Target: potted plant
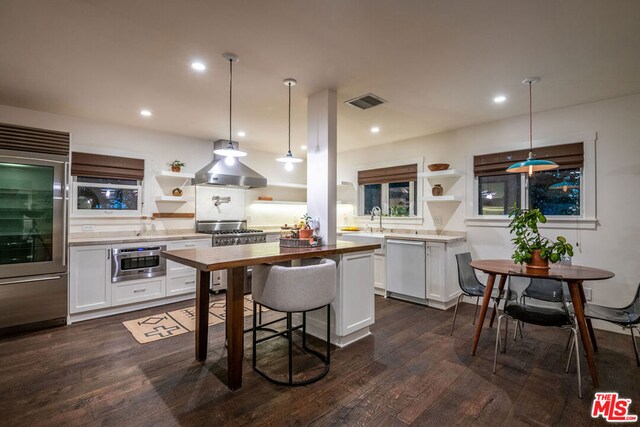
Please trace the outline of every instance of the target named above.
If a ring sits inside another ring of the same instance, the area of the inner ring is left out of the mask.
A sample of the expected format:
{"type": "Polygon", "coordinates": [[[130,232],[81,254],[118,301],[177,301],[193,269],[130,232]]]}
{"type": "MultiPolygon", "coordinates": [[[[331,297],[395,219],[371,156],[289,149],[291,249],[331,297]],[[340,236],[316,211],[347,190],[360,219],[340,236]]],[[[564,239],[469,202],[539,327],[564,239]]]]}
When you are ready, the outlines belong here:
{"type": "Polygon", "coordinates": [[[515,246],[515,251],[511,258],[517,263],[521,264],[525,263],[527,268],[542,269],[549,269],[549,262],[554,263],[560,261],[561,257],[566,254],[573,257],[573,248],[571,244],[567,243],[566,238],[558,235],[555,242],[539,234],[538,223],[546,223],[547,219],[538,209],[521,209],[515,206],[510,210],[509,217],[513,219],[509,225],[509,233],[516,236],[511,240],[515,246]]]}
{"type": "Polygon", "coordinates": [[[310,225],[311,219],[311,218],[306,212],[301,218],[302,222],[304,222],[304,227],[299,231],[299,235],[301,239],[306,239],[310,238],[313,234],[313,230],[310,225]]]}
{"type": "Polygon", "coordinates": [[[186,163],[183,162],[178,160],[175,160],[167,165],[170,166],[172,172],[180,172],[182,167],[186,166],[186,163]]]}

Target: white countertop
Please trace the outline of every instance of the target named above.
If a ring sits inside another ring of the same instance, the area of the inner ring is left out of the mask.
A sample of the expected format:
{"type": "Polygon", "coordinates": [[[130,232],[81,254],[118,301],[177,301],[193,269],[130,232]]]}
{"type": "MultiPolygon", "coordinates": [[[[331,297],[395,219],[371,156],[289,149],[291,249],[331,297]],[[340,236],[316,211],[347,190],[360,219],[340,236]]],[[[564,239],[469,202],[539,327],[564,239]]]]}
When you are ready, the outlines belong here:
{"type": "Polygon", "coordinates": [[[124,233],[78,233],[69,235],[69,246],[80,246],[96,244],[105,244],[124,243],[143,242],[166,241],[205,239],[211,239],[211,235],[196,232],[188,230],[170,230],[163,232],[147,233],[139,235],[131,234],[130,232],[124,233]]]}
{"type": "MultiPolygon", "coordinates": [[[[375,238],[426,241],[434,242],[451,243],[466,242],[466,232],[444,232],[439,234],[430,230],[405,229],[401,230],[390,229],[389,231],[379,232],[355,231],[343,231],[338,228],[337,235],[351,235],[375,238]]],[[[264,227],[262,229],[268,234],[280,234],[280,228],[264,227]]]]}
{"type": "Polygon", "coordinates": [[[414,230],[407,230],[407,232],[393,232],[395,231],[387,232],[368,232],[358,231],[354,232],[342,231],[343,236],[344,234],[374,238],[396,239],[401,240],[428,241],[432,242],[451,243],[466,242],[466,233],[461,233],[460,235],[442,234],[437,234],[425,232],[421,232],[414,230]]]}

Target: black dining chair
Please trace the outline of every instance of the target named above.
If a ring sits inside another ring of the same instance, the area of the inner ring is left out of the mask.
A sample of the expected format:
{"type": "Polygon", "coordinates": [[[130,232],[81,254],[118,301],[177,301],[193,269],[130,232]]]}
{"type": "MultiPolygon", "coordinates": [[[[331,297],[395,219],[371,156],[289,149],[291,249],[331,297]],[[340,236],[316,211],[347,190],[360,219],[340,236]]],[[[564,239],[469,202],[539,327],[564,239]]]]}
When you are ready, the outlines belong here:
{"type": "Polygon", "coordinates": [[[589,303],[585,305],[585,318],[603,320],[620,326],[624,329],[630,330],[637,366],[640,366],[640,357],[638,351],[638,346],[634,334],[634,328],[640,333],[640,283],[632,303],[625,307],[617,308],[607,307],[589,303]]]}
{"type": "MultiPolygon", "coordinates": [[[[569,289],[567,283],[565,282],[558,283],[557,280],[541,278],[531,278],[527,287],[522,292],[521,298],[531,297],[534,298],[543,299],[548,295],[557,296],[564,292],[564,296],[568,304],[569,311],[573,314],[573,309],[569,289]]],[[[514,332],[514,342],[517,338],[518,331],[519,331],[522,338],[523,336],[522,329],[524,326],[524,322],[518,321],[517,326],[514,332]]],[[[566,346],[569,347],[571,340],[571,335],[566,346]]]]}
{"type": "MultiPolygon", "coordinates": [[[[454,329],[459,303],[464,296],[472,297],[476,297],[476,302],[473,323],[475,325],[476,316],[480,297],[484,297],[486,287],[479,280],[476,275],[475,271],[469,264],[472,260],[471,254],[468,252],[456,254],[456,258],[458,273],[458,281],[460,288],[462,291],[458,296],[455,307],[453,321],[450,333],[452,336],[454,329]]],[[[500,292],[497,288],[493,288],[491,297],[494,298],[494,303],[498,305],[500,292]]]]}
{"type": "Polygon", "coordinates": [[[543,326],[559,327],[570,330],[573,343],[566,366],[565,372],[569,371],[572,355],[575,347],[578,383],[578,395],[582,398],[580,363],[580,357],[578,349],[578,329],[576,320],[569,307],[563,288],[563,279],[559,276],[549,276],[541,281],[532,281],[524,287],[513,286],[511,282],[513,277],[523,276],[515,272],[509,274],[504,303],[503,313],[498,318],[498,323],[496,333],[493,373],[496,373],[498,353],[500,347],[502,353],[506,352],[507,332],[508,322],[505,322],[504,341],[501,337],[501,326],[504,320],[511,320],[543,326]]]}

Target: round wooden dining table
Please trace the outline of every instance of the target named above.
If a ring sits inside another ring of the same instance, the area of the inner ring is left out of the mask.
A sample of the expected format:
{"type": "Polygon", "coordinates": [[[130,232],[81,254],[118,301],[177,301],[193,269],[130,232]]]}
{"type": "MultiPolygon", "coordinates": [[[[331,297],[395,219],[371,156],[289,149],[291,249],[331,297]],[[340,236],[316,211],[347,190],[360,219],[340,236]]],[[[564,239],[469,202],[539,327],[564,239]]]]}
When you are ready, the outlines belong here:
{"type": "MultiPolygon", "coordinates": [[[[551,264],[549,270],[530,269],[520,265],[514,264],[512,260],[498,259],[500,260],[478,260],[470,262],[470,266],[487,274],[488,278],[481,308],[479,320],[476,325],[476,332],[472,348],[472,355],[475,355],[496,277],[500,276],[498,287],[502,293],[507,277],[512,274],[534,278],[543,278],[551,276],[560,277],[567,283],[573,304],[576,318],[580,332],[593,384],[595,388],[599,387],[596,369],[592,351],[597,351],[597,343],[590,319],[584,319],[584,305],[586,301],[583,285],[583,281],[591,281],[608,279],[614,277],[614,273],[604,270],[584,266],[551,264]]],[[[494,311],[491,321],[493,323],[494,311]]]]}

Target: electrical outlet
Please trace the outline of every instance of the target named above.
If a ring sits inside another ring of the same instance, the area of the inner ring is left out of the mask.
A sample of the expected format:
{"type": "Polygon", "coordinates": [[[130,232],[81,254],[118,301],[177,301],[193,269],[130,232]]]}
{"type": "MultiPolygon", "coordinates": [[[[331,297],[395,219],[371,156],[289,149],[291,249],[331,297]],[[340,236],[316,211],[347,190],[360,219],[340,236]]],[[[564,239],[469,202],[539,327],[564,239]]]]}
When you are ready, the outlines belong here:
{"type": "Polygon", "coordinates": [[[94,226],[91,224],[84,224],[86,225],[82,225],[82,231],[92,231],[94,230],[94,226]]]}
{"type": "Polygon", "coordinates": [[[442,226],[442,217],[440,216],[433,216],[433,220],[434,226],[442,226]]]}
{"type": "Polygon", "coordinates": [[[586,301],[591,302],[592,300],[592,289],[590,288],[584,288],[584,292],[586,301]]]}

